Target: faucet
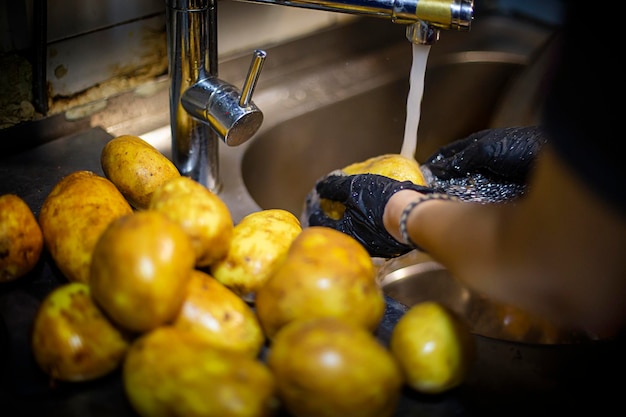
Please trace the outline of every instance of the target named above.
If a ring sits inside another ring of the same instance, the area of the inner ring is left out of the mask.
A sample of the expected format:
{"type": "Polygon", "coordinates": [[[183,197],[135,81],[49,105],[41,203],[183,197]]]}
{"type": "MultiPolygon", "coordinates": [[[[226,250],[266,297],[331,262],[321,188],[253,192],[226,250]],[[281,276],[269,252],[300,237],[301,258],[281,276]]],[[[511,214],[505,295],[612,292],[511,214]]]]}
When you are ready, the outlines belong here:
{"type": "MultiPolygon", "coordinates": [[[[169,79],[170,77],[170,119],[172,139],[172,160],[182,175],[188,176],[206,186],[210,190],[217,193],[222,189],[219,174],[219,139],[223,140],[228,146],[237,146],[249,140],[262,124],[263,114],[251,99],[266,56],[265,51],[255,50],[249,70],[241,91],[231,84],[218,78],[217,25],[217,0],[166,0],[166,17],[169,79]]],[[[473,0],[237,0],[248,2],[288,6],[389,19],[393,22],[407,25],[406,36],[411,43],[431,45],[438,40],[440,29],[469,30],[473,16],[473,0]]]]}

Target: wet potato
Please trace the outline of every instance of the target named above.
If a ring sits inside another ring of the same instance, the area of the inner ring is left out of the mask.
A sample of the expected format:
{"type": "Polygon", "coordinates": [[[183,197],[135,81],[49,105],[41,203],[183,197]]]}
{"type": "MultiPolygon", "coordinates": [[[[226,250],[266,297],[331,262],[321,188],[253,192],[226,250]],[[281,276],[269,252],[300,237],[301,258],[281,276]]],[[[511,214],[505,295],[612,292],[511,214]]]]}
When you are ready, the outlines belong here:
{"type": "Polygon", "coordinates": [[[351,164],[341,169],[344,174],[349,175],[368,173],[382,175],[401,181],[410,181],[419,185],[427,185],[419,165],[414,159],[405,157],[399,154],[385,154],[369,158],[363,161],[351,164]]]}
{"type": "MultiPolygon", "coordinates": [[[[400,181],[410,181],[418,185],[426,185],[426,181],[421,171],[419,163],[414,159],[405,157],[399,154],[383,154],[350,164],[340,169],[341,173],[347,175],[355,175],[368,173],[382,175],[400,181]]],[[[337,220],[343,217],[345,208],[342,203],[325,199],[320,199],[319,204],[323,211],[331,218],[337,220]]],[[[312,203],[317,203],[317,199],[310,197],[306,200],[312,203]]]]}

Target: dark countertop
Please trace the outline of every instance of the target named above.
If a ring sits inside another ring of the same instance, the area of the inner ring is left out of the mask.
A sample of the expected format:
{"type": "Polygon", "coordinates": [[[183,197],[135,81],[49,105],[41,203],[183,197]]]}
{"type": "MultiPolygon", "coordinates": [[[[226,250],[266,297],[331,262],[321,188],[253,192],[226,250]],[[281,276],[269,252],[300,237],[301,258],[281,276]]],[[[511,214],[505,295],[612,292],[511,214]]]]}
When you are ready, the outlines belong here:
{"type": "MultiPolygon", "coordinates": [[[[398,405],[396,417],[422,416],[549,415],[579,414],[586,409],[600,416],[602,408],[623,407],[622,394],[626,392],[624,344],[616,341],[575,345],[547,346],[520,344],[475,336],[479,356],[464,385],[443,394],[431,396],[418,394],[405,389],[398,405]]],[[[52,289],[66,282],[45,251],[32,273],[13,282],[0,285],[0,416],[98,417],[102,416],[137,417],[125,397],[119,371],[92,382],[50,384],[49,380],[36,366],[30,348],[30,328],[39,303],[52,289]]],[[[80,169],[87,169],[102,175],[98,159],[103,146],[112,137],[101,129],[96,128],[56,140],[27,151],[0,159],[0,194],[17,193],[28,203],[36,216],[47,194],[63,176],[80,169]]],[[[376,335],[382,342],[387,343],[391,331],[406,307],[387,297],[387,311],[376,335]]]]}

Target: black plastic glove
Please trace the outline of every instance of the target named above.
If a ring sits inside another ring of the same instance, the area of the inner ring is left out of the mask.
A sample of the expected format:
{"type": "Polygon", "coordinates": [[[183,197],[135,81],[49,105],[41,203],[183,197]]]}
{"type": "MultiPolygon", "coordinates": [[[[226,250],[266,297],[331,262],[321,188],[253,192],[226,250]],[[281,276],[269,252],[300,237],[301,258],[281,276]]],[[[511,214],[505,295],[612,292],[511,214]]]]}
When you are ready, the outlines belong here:
{"type": "Polygon", "coordinates": [[[386,230],[383,223],[383,215],[385,207],[392,195],[403,189],[411,189],[426,194],[435,191],[427,187],[417,185],[409,181],[397,181],[384,176],[373,174],[348,175],[335,175],[331,174],[317,182],[315,189],[317,196],[309,195],[307,203],[307,216],[309,226],[324,226],[333,228],[351,236],[361,243],[372,257],[382,257],[389,258],[398,256],[411,251],[412,247],[399,242],[392,237],[386,230]],[[322,198],[341,203],[346,207],[342,217],[338,220],[329,217],[320,206],[318,201],[311,201],[315,198],[322,198]]]}
{"type": "Polygon", "coordinates": [[[488,129],[477,132],[441,148],[422,165],[430,170],[433,175],[443,180],[475,174],[481,174],[490,179],[521,184],[525,184],[533,163],[538,152],[546,141],[546,137],[538,126],[488,129]]]}

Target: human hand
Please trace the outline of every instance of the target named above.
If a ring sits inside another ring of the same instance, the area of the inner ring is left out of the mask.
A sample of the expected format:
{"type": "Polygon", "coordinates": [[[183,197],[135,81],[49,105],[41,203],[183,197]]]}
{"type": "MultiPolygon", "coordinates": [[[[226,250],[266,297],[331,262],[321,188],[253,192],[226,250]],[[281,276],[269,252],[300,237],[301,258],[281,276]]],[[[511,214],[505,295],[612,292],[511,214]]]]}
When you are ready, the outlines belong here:
{"type": "Polygon", "coordinates": [[[316,193],[308,195],[306,212],[309,226],[324,226],[333,228],[351,236],[361,243],[371,256],[388,258],[398,256],[408,252],[413,248],[394,239],[387,231],[383,223],[383,215],[387,201],[397,192],[404,189],[410,189],[426,194],[434,192],[430,188],[417,185],[409,181],[398,181],[384,176],[373,174],[347,175],[337,175],[331,174],[318,181],[315,187],[316,193]],[[331,217],[320,204],[320,199],[325,199],[342,204],[346,208],[338,219],[331,217]]]}
{"type": "Polygon", "coordinates": [[[546,141],[546,137],[540,128],[536,126],[529,127],[518,127],[487,129],[475,133],[441,148],[421,165],[428,168],[432,174],[442,180],[476,174],[481,174],[492,179],[521,184],[525,183],[536,156],[542,146],[546,141]]]}

